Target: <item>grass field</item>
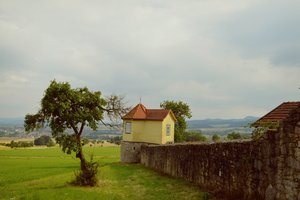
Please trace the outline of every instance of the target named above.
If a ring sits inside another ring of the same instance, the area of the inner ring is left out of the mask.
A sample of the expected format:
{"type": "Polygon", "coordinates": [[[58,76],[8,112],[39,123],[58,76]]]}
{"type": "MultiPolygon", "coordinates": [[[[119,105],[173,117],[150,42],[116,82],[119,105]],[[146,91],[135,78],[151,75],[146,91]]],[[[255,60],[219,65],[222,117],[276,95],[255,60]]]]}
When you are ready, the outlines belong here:
{"type": "Polygon", "coordinates": [[[138,200],[143,199],[148,200],[171,199],[185,199],[189,200],[198,199],[207,199],[208,193],[202,192],[196,187],[185,181],[163,176],[138,164],[125,164],[119,163],[119,147],[86,147],[84,150],[87,155],[94,154],[94,160],[98,160],[101,166],[99,170],[99,186],[95,187],[77,187],[69,184],[74,177],[74,171],[78,170],[79,166],[79,161],[72,155],[68,155],[63,153],[60,148],[56,147],[55,148],[23,149],[0,148],[0,199],[16,200],[21,199],[88,199],[123,200],[138,200]]]}

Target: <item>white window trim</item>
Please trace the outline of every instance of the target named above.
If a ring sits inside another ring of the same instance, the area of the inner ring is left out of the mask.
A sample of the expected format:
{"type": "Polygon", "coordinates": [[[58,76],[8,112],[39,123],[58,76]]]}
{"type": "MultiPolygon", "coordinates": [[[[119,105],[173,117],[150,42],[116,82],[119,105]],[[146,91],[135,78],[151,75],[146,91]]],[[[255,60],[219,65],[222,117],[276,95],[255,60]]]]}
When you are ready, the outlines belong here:
{"type": "Polygon", "coordinates": [[[132,132],[132,123],[130,122],[126,122],[125,125],[125,133],[127,134],[131,134],[132,132]]]}
{"type": "Polygon", "coordinates": [[[172,125],[168,124],[166,126],[166,136],[170,136],[171,134],[171,126],[172,125]]]}

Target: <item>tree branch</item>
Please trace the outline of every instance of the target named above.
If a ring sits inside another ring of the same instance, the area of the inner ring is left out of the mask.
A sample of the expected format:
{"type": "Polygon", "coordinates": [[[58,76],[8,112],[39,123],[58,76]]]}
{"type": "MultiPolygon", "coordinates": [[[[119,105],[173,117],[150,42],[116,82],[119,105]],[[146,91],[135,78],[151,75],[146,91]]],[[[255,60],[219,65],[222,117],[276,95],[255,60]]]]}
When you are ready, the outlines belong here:
{"type": "MultiPolygon", "coordinates": [[[[102,120],[100,120],[101,123],[106,126],[114,127],[114,125],[106,123],[102,120]]],[[[116,125],[115,124],[115,126],[116,126],[116,125]]]]}
{"type": "Polygon", "coordinates": [[[76,135],[78,135],[78,131],[76,126],[75,128],[75,125],[72,123],[70,123],[70,124],[76,135]]]}
{"type": "Polygon", "coordinates": [[[85,126],[85,122],[82,122],[80,129],[78,133],[78,135],[81,135],[84,127],[85,126]]]}

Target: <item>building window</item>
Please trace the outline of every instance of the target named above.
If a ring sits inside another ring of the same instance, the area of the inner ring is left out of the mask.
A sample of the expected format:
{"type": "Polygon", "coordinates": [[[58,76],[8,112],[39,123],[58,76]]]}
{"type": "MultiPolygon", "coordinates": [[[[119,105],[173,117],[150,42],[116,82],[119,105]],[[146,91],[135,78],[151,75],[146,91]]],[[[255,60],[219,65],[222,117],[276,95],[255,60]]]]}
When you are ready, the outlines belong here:
{"type": "Polygon", "coordinates": [[[132,132],[131,127],[131,122],[126,122],[125,127],[125,133],[130,134],[131,134],[131,130],[132,132]]]}
{"type": "Polygon", "coordinates": [[[170,136],[171,132],[171,126],[172,125],[168,124],[166,126],[166,136],[170,136]]]}

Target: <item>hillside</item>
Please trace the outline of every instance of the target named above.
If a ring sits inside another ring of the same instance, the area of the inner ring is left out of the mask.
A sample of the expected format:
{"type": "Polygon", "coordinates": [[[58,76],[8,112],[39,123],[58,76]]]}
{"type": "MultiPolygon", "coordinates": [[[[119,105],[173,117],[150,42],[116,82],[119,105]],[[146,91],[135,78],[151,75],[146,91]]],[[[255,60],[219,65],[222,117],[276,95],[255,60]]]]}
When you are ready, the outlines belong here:
{"type": "MultiPolygon", "coordinates": [[[[211,134],[218,133],[224,135],[233,132],[248,133],[252,132],[248,125],[250,124],[258,119],[258,117],[249,116],[242,119],[215,119],[193,120],[188,120],[187,122],[188,126],[188,130],[200,130],[204,133],[209,135],[211,134]]],[[[0,118],[0,137],[19,136],[24,136],[24,132],[23,128],[24,118],[18,117],[20,118],[0,118]]],[[[87,127],[84,132],[85,137],[92,139],[98,139],[107,136],[119,135],[121,134],[120,130],[112,129],[101,125],[97,131],[93,131],[87,127]]],[[[50,134],[50,130],[47,128],[43,129],[37,133],[38,135],[45,134],[50,134]]]]}
{"type": "Polygon", "coordinates": [[[249,125],[258,119],[258,117],[248,116],[242,119],[214,119],[194,120],[188,120],[187,122],[188,126],[188,130],[200,130],[207,135],[217,133],[223,135],[233,132],[238,132],[248,134],[252,131],[249,125]]]}

